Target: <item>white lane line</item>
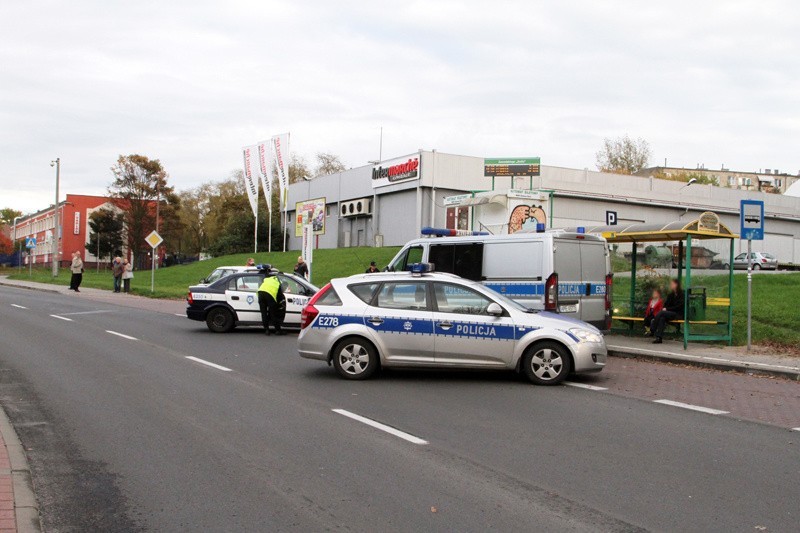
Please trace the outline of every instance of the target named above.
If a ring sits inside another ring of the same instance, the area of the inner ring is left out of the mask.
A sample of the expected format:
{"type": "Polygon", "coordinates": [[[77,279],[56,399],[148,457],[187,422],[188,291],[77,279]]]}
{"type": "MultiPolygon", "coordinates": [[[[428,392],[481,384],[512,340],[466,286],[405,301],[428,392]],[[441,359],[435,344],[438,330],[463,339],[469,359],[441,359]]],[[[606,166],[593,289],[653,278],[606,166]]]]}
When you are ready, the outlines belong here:
{"type": "Polygon", "coordinates": [[[596,386],[588,384],[572,382],[566,381],[562,383],[567,386],[596,391],[604,391],[609,389],[602,387],[596,386]]]}
{"type": "Polygon", "coordinates": [[[138,340],[137,338],[127,335],[117,332],[110,330],[106,330],[107,333],[121,337],[130,340],[138,340]]]}
{"type": "Polygon", "coordinates": [[[74,312],[66,313],[62,313],[63,316],[80,315],[85,315],[94,314],[105,313],[114,312],[110,310],[94,310],[92,311],[74,312]]]}
{"type": "Polygon", "coordinates": [[[729,412],[686,403],[663,399],[653,401],[656,403],[673,406],[715,415],[728,414],[729,412]]]}
{"type": "Polygon", "coordinates": [[[186,316],[185,313],[174,313],[175,316],[184,317],[186,316]]]}
{"type": "Polygon", "coordinates": [[[73,321],[72,319],[62,316],[52,314],[48,316],[55,318],[66,321],[73,321]]]}
{"type": "Polygon", "coordinates": [[[427,445],[428,441],[422,439],[408,433],[406,433],[390,426],[377,422],[373,420],[348,411],[343,409],[332,409],[332,411],[367,425],[383,431],[412,443],[420,445],[427,445]]]}
{"type": "Polygon", "coordinates": [[[220,370],[228,372],[232,371],[232,369],[210,362],[202,359],[191,356],[186,356],[186,358],[195,362],[220,370]]]}
{"type": "Polygon", "coordinates": [[[9,304],[13,307],[21,309],[27,309],[27,307],[16,304],[9,304]]]}
{"type": "Polygon", "coordinates": [[[792,428],[792,431],[796,431],[800,432],[800,427],[796,427],[798,428],[792,428]]]}

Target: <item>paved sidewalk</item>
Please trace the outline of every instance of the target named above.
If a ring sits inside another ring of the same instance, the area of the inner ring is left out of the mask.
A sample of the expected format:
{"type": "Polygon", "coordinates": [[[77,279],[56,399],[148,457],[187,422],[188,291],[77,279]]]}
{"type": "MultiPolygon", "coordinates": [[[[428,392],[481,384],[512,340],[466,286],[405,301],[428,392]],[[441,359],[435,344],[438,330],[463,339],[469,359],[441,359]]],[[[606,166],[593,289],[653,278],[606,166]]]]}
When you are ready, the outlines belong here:
{"type": "Polygon", "coordinates": [[[723,346],[701,343],[690,343],[686,351],[681,340],[672,341],[665,338],[663,345],[652,345],[652,338],[641,336],[629,336],[612,334],[605,337],[609,352],[611,356],[631,357],[659,361],[663,361],[724,370],[772,375],[800,381],[800,357],[778,354],[768,348],[755,346],[751,352],[747,352],[745,347],[737,346],[723,346]]]}
{"type": "Polygon", "coordinates": [[[36,533],[40,531],[40,522],[37,502],[33,490],[30,472],[25,454],[21,444],[3,409],[0,407],[0,532],[36,533]]]}
{"type": "Polygon", "coordinates": [[[81,288],[79,293],[72,292],[66,285],[60,285],[20,280],[12,280],[5,276],[0,276],[0,286],[5,286],[63,294],[68,297],[77,298],[141,309],[172,314],[185,313],[187,303],[183,300],[149,298],[132,294],[118,293],[108,290],[89,288],[81,288]]]}

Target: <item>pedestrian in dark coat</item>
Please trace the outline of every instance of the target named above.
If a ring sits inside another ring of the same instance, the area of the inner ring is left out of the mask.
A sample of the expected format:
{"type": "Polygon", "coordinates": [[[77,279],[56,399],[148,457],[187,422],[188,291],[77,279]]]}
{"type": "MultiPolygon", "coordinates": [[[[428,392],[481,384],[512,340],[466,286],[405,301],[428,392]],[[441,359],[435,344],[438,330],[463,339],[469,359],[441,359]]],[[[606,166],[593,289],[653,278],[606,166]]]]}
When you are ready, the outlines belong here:
{"type": "Polygon", "coordinates": [[[653,343],[658,344],[662,343],[662,338],[665,327],[670,320],[683,319],[684,315],[684,306],[685,302],[684,293],[680,283],[677,279],[672,279],[670,283],[670,291],[666,298],[663,308],[654,318],[651,324],[651,330],[655,338],[653,343]]]}

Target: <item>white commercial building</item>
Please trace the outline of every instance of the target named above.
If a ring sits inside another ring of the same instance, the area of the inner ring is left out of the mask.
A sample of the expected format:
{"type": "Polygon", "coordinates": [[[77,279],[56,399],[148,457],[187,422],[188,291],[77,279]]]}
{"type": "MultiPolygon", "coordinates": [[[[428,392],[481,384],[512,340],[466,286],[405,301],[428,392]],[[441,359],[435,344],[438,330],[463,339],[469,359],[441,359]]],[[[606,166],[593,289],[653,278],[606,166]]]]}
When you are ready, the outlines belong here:
{"type": "Polygon", "coordinates": [[[422,228],[428,226],[506,234],[544,222],[548,228],[604,225],[610,217],[620,224],[640,222],[656,223],[695,218],[705,210],[717,213],[723,223],[737,234],[739,226],[739,204],[741,199],[759,199],[765,202],[765,240],[753,243],[754,251],[770,251],[782,262],[800,263],[800,198],[704,185],[685,186],[682,182],[540,165],[540,175],[531,177],[486,177],[484,158],[441,153],[436,151],[420,151],[409,155],[290,185],[288,220],[291,249],[300,249],[302,224],[313,222],[318,237],[317,246],[321,248],[400,245],[419,236],[422,228]]]}

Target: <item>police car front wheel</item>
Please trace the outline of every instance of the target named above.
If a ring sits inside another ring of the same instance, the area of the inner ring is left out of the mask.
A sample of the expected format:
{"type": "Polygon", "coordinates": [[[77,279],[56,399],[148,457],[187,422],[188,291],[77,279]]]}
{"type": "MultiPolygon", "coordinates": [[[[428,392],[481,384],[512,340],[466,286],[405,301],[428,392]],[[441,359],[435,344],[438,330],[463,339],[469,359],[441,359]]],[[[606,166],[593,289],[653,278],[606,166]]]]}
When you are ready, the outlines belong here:
{"type": "Polygon", "coordinates": [[[542,385],[554,385],[564,381],[571,369],[571,360],[565,347],[555,342],[540,342],[529,348],[525,353],[522,364],[522,370],[532,383],[542,385]]]}
{"type": "Polygon", "coordinates": [[[207,325],[210,330],[217,333],[223,333],[228,332],[233,329],[235,322],[233,315],[229,310],[222,308],[215,308],[210,310],[206,318],[207,325]]]}
{"type": "Polygon", "coordinates": [[[334,366],[341,377],[346,379],[357,380],[367,379],[377,371],[379,365],[377,352],[372,344],[358,337],[350,337],[344,339],[337,343],[332,352],[332,357],[334,366]]]}

